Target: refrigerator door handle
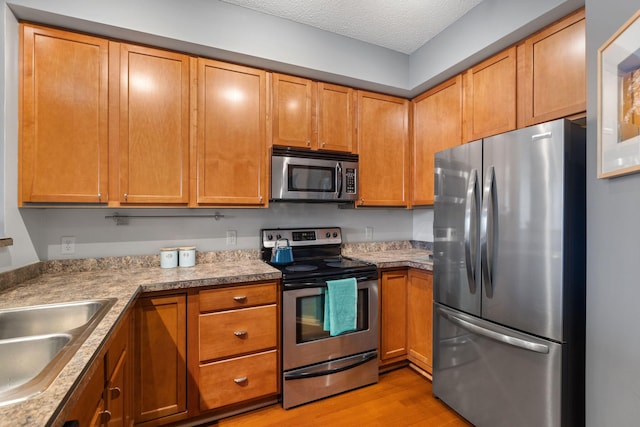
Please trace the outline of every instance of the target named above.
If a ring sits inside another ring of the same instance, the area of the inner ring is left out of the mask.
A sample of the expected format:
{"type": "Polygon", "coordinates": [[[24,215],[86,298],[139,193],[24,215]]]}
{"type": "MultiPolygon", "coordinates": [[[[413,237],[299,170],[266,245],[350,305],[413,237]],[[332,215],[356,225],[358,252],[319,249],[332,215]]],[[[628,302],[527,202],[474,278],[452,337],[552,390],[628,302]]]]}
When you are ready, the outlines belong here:
{"type": "Polygon", "coordinates": [[[497,225],[495,222],[495,213],[497,202],[495,188],[495,170],[493,166],[489,166],[485,178],[483,196],[481,219],[480,241],[481,259],[485,291],[487,298],[492,298],[493,294],[493,286],[492,282],[493,276],[493,257],[495,250],[495,235],[497,232],[497,225]],[[491,225],[491,230],[488,229],[491,225]]]}
{"type": "Polygon", "coordinates": [[[437,313],[444,317],[457,326],[470,332],[500,342],[534,352],[544,354],[549,354],[549,347],[546,345],[533,342],[494,331],[485,328],[474,324],[466,320],[462,319],[447,311],[441,308],[437,308],[437,313]]]}
{"type": "Polygon", "coordinates": [[[476,282],[476,263],[477,233],[473,247],[471,243],[471,235],[472,227],[476,231],[477,221],[477,217],[480,207],[480,197],[478,185],[478,173],[477,169],[471,169],[466,199],[464,226],[465,261],[469,290],[471,294],[475,294],[477,285],[476,282]],[[472,215],[474,207],[477,215],[472,215]]]}

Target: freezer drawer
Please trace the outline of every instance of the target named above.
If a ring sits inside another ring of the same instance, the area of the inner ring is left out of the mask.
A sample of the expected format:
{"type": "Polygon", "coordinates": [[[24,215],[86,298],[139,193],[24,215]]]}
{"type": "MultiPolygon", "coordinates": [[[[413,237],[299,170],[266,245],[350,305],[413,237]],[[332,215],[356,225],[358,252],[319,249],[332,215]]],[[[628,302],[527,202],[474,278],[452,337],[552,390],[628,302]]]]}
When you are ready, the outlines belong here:
{"type": "Polygon", "coordinates": [[[498,427],[557,426],[562,425],[562,345],[517,332],[445,307],[436,303],[434,307],[434,353],[433,394],[439,398],[476,426],[498,427]]]}

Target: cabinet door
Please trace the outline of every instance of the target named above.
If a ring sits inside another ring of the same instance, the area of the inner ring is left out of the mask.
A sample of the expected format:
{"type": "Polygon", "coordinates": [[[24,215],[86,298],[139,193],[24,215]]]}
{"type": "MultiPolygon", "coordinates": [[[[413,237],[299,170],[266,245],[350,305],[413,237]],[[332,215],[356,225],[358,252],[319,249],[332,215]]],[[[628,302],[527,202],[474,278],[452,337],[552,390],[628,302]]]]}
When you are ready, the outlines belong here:
{"type": "Polygon", "coordinates": [[[119,104],[118,113],[111,116],[119,116],[119,138],[111,143],[117,147],[115,154],[119,159],[119,203],[187,204],[189,195],[189,174],[190,76],[189,57],[185,55],[133,45],[112,43],[112,67],[118,58],[114,53],[119,45],[119,88],[117,79],[112,80],[112,94],[119,89],[119,104]]]}
{"type": "Polygon", "coordinates": [[[122,427],[130,425],[131,409],[130,411],[132,385],[131,384],[130,361],[131,347],[129,342],[131,325],[130,316],[126,315],[119,323],[118,329],[110,339],[109,347],[106,356],[106,377],[107,381],[104,396],[106,408],[110,415],[108,425],[122,427]]]}
{"type": "Polygon", "coordinates": [[[320,149],[327,150],[349,152],[356,152],[355,141],[355,107],[357,100],[354,89],[346,87],[323,83],[317,83],[318,91],[318,143],[320,149]]]}
{"type": "Polygon", "coordinates": [[[462,77],[459,75],[431,89],[412,101],[413,105],[413,128],[412,205],[434,205],[434,153],[461,144],[462,140],[462,77]]]}
{"type": "Polygon", "coordinates": [[[266,126],[266,73],[260,70],[228,64],[211,60],[198,59],[198,131],[197,154],[197,204],[235,205],[265,205],[268,198],[266,196],[268,190],[266,126]]]}
{"type": "Polygon", "coordinates": [[[136,423],[152,420],[182,413],[186,415],[187,403],[186,322],[186,294],[141,298],[138,302],[135,319],[134,402],[134,418],[136,423]]]}
{"type": "Polygon", "coordinates": [[[272,144],[278,146],[309,148],[317,149],[317,142],[315,124],[315,89],[313,81],[306,79],[273,73],[273,121],[272,125],[273,137],[272,144]]]}
{"type": "Polygon", "coordinates": [[[518,60],[523,62],[518,75],[520,111],[522,115],[519,125],[523,127],[580,113],[586,111],[585,13],[582,9],[525,40],[524,44],[518,48],[520,53],[518,60]]]}
{"type": "Polygon", "coordinates": [[[95,369],[87,381],[85,387],[67,416],[69,422],[77,421],[81,427],[88,426],[90,427],[103,425],[108,419],[104,404],[103,394],[105,383],[105,370],[104,357],[97,357],[95,364],[95,369]]]}
{"type": "Polygon", "coordinates": [[[108,181],[108,70],[109,48],[106,40],[68,32],[22,24],[20,58],[21,69],[20,82],[21,98],[19,204],[26,202],[63,202],[96,203],[107,201],[108,181]]]}
{"type": "Polygon", "coordinates": [[[432,273],[414,269],[410,269],[408,276],[407,299],[407,327],[408,359],[422,369],[429,373],[432,373],[432,334],[433,292],[433,277],[432,273]]]}
{"type": "Polygon", "coordinates": [[[359,91],[358,96],[358,135],[359,169],[360,178],[358,206],[407,206],[408,201],[407,192],[408,162],[408,115],[409,105],[408,100],[369,92],[359,91]]]}
{"type": "Polygon", "coordinates": [[[516,129],[516,48],[512,47],[469,69],[464,75],[464,109],[463,113],[464,125],[463,141],[467,142],[516,129]]]}
{"type": "Polygon", "coordinates": [[[381,321],[380,334],[380,353],[381,365],[403,360],[406,356],[407,350],[406,321],[407,293],[407,274],[405,270],[400,271],[382,272],[380,295],[381,302],[380,307],[380,317],[381,321]]]}

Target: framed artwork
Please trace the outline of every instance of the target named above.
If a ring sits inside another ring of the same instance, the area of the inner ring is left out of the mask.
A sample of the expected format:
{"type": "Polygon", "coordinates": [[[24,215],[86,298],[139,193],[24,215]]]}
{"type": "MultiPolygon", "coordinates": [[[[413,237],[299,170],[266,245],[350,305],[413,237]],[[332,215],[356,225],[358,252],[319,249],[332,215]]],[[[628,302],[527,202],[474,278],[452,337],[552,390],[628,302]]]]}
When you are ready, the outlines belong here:
{"type": "Polygon", "coordinates": [[[640,10],[620,28],[598,51],[598,178],[609,178],[640,171],[640,10]]]}

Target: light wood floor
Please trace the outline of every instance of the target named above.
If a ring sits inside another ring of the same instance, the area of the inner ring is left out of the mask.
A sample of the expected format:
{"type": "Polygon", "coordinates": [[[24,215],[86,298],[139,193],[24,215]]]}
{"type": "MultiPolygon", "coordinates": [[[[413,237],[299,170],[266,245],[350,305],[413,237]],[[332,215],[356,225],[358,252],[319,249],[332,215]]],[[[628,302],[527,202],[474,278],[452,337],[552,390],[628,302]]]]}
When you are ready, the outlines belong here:
{"type": "Polygon", "coordinates": [[[401,368],[381,375],[377,384],[287,410],[282,409],[279,404],[219,421],[213,426],[226,427],[316,427],[350,426],[365,427],[378,426],[393,427],[414,426],[445,427],[470,426],[467,422],[441,402],[432,396],[430,382],[409,368],[401,368]]]}

